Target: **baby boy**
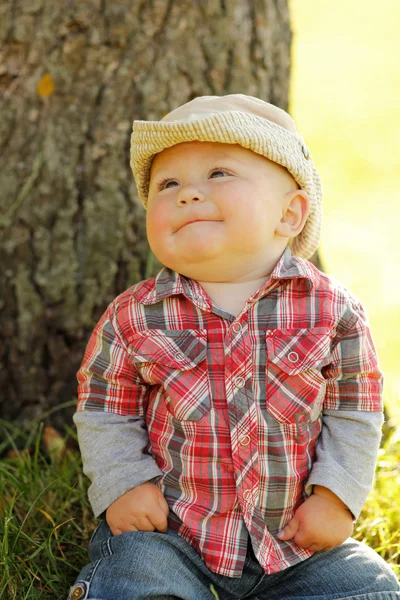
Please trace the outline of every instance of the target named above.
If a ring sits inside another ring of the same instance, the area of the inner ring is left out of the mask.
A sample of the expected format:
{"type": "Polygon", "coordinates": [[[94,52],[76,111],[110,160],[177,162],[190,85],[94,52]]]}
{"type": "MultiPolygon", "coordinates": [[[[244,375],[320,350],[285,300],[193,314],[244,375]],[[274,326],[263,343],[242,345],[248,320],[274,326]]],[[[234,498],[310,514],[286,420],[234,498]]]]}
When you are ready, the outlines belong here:
{"type": "Polygon", "coordinates": [[[79,404],[75,417],[85,470],[92,484],[88,493],[95,515],[102,518],[89,546],[90,560],[71,589],[70,598],[95,598],[105,600],[178,599],[221,599],[348,598],[369,599],[400,598],[399,586],[391,570],[370,548],[349,538],[372,484],[382,421],[381,374],[363,306],[346,288],[317,270],[308,260],[318,247],[321,223],[321,184],[310,154],[288,113],[259,99],[242,95],[199,97],[169,113],[159,122],[134,121],[131,163],[140,196],[147,210],[147,235],[152,252],[165,266],[157,276],[136,284],[113,301],[93,331],[79,374],[79,404]]]}

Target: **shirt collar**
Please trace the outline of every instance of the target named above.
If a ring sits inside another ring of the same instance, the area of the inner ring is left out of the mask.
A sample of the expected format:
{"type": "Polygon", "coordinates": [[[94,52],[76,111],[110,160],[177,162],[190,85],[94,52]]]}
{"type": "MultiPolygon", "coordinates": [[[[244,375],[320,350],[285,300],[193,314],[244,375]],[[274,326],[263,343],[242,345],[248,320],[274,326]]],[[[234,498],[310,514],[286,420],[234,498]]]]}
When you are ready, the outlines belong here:
{"type": "Polygon", "coordinates": [[[189,279],[166,267],[163,267],[156,276],[139,284],[133,292],[134,297],[142,304],[154,304],[170,296],[182,294],[201,309],[210,311],[212,307],[210,300],[203,289],[197,281],[189,279]]]}
{"type": "Polygon", "coordinates": [[[297,256],[293,256],[289,247],[287,247],[281,257],[274,269],[271,275],[271,279],[279,280],[286,279],[297,279],[301,278],[309,281],[312,287],[318,283],[320,279],[320,274],[317,268],[313,264],[306,260],[297,256]]]}
{"type": "MultiPolygon", "coordinates": [[[[198,282],[190,279],[164,266],[155,277],[142,282],[133,290],[133,294],[137,301],[147,305],[159,302],[170,296],[182,294],[201,309],[211,311],[212,305],[208,296],[198,282]]],[[[309,288],[313,287],[318,283],[320,276],[316,267],[306,260],[296,256],[292,256],[290,249],[287,247],[264,286],[252,296],[251,301],[256,301],[264,295],[280,281],[288,281],[294,279],[305,279],[309,288]]]]}
{"type": "Polygon", "coordinates": [[[307,289],[310,290],[320,281],[320,274],[317,268],[310,262],[302,258],[292,255],[290,248],[287,247],[279,260],[270,276],[262,288],[255,293],[248,301],[253,303],[258,300],[274,288],[278,287],[280,282],[288,282],[294,279],[301,279],[305,280],[307,289]]]}

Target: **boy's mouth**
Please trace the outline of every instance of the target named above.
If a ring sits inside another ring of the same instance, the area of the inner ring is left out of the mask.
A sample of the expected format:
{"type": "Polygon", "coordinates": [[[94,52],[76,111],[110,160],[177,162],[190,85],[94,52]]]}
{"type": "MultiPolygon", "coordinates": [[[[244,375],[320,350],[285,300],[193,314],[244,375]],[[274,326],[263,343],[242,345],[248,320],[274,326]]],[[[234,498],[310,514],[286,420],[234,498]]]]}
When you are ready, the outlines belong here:
{"type": "Polygon", "coordinates": [[[185,222],[176,229],[175,232],[176,232],[189,225],[193,223],[200,222],[214,222],[218,221],[220,222],[222,220],[210,219],[192,219],[190,220],[185,222]]]}

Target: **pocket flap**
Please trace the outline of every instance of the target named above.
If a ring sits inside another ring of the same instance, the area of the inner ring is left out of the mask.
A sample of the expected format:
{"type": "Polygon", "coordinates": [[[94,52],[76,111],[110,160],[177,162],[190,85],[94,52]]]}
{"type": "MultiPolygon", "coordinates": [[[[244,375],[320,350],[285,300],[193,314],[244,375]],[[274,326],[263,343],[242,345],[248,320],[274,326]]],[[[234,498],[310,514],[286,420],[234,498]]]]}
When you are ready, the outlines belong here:
{"type": "Polygon", "coordinates": [[[319,369],[328,364],[331,360],[331,339],[332,331],[328,328],[316,328],[312,329],[276,330],[266,332],[267,355],[268,359],[289,375],[294,375],[310,369],[319,369]]]}
{"type": "Polygon", "coordinates": [[[188,370],[193,368],[207,357],[207,330],[160,330],[156,329],[138,333],[134,335],[128,349],[131,359],[139,366],[144,363],[157,363],[174,368],[178,370],[188,370]]]}

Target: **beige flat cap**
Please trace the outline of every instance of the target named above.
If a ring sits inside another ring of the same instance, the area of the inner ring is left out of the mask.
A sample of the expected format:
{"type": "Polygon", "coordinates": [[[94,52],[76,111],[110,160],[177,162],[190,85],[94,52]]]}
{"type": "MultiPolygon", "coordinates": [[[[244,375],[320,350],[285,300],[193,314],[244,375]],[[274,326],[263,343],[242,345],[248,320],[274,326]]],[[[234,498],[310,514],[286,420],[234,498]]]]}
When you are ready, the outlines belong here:
{"type": "Polygon", "coordinates": [[[289,114],[275,106],[257,98],[240,94],[233,94],[225,96],[208,96],[198,97],[170,112],[159,121],[134,120],[131,141],[131,166],[141,200],[146,208],[148,195],[150,167],[154,156],[163,150],[180,143],[194,141],[215,142],[240,145],[255,152],[284,167],[289,171],[300,187],[308,193],[310,200],[310,212],[303,231],[294,239],[291,248],[294,255],[310,258],[319,246],[322,218],[322,190],[321,181],[313,163],[310,153],[289,114]]]}

